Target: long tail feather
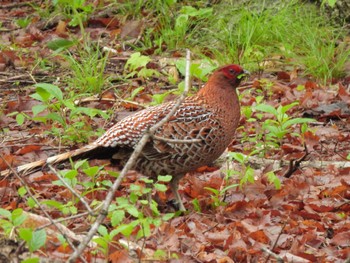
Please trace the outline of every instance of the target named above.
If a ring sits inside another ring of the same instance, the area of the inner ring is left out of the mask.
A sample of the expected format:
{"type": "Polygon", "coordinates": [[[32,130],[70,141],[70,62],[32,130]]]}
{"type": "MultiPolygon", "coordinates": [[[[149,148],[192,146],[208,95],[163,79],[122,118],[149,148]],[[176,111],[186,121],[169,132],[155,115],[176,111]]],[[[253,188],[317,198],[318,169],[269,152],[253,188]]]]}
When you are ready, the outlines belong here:
{"type": "MultiPolygon", "coordinates": [[[[97,149],[98,147],[99,146],[93,144],[89,144],[81,148],[68,152],[60,154],[41,160],[33,162],[19,166],[13,170],[19,173],[27,173],[32,171],[38,168],[48,164],[55,164],[59,163],[64,162],[71,158],[73,159],[77,159],[90,158],[89,153],[97,149]]],[[[6,170],[5,170],[0,173],[1,177],[9,175],[12,173],[12,169],[8,169],[6,170]]]]}

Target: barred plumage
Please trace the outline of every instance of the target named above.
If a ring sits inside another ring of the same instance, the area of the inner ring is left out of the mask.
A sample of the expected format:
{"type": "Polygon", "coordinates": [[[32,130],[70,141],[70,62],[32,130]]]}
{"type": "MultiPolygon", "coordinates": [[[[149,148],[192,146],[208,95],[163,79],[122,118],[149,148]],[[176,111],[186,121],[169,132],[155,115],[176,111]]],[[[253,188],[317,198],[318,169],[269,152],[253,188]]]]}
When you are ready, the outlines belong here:
{"type": "MultiPolygon", "coordinates": [[[[240,110],[239,103],[235,88],[240,84],[242,74],[246,73],[239,65],[229,65],[214,72],[204,87],[194,96],[186,98],[171,118],[155,132],[156,138],[151,139],[146,145],[136,163],[135,169],[144,174],[151,177],[159,175],[172,175],[171,187],[178,202],[180,210],[185,210],[178,192],[178,181],[188,172],[212,162],[220,156],[232,140],[240,118],[240,110]],[[178,143],[173,140],[193,140],[198,139],[194,142],[188,143],[178,143]],[[171,139],[167,141],[160,138],[171,139]]],[[[134,148],[142,137],[145,131],[165,117],[174,106],[175,102],[170,102],[145,109],[125,118],[113,126],[101,137],[94,142],[80,149],[51,157],[47,159],[17,167],[17,171],[28,171],[48,163],[52,164],[65,161],[70,158],[77,159],[83,158],[96,159],[108,158],[117,159],[123,164],[127,161],[134,148]]]]}

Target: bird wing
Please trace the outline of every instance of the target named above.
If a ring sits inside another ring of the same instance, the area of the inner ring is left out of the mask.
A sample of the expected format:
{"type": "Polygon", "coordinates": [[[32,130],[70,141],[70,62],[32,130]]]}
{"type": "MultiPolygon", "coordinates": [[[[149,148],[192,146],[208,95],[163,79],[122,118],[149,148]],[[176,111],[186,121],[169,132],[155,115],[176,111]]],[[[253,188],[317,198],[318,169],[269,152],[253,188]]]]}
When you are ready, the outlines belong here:
{"type": "MultiPolygon", "coordinates": [[[[221,124],[214,123],[216,118],[213,118],[213,113],[209,111],[198,102],[193,99],[193,97],[189,97],[183,102],[171,118],[154,133],[157,137],[173,140],[187,140],[200,139],[205,140],[214,128],[218,128],[221,124]]],[[[142,137],[145,131],[164,118],[171,110],[174,106],[175,102],[171,102],[161,105],[145,109],[123,119],[112,127],[101,137],[94,143],[104,147],[127,147],[134,148],[142,137]]],[[[152,138],[145,146],[142,153],[144,157],[150,160],[165,159],[175,154],[182,154],[184,143],[168,142],[164,140],[152,138]]]]}

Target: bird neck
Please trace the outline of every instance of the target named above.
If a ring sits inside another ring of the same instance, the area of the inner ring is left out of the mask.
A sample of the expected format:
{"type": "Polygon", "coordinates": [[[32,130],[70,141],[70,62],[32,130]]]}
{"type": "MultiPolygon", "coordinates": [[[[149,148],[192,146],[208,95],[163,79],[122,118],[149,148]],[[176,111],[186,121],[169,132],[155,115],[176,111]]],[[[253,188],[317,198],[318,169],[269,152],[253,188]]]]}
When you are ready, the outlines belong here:
{"type": "Polygon", "coordinates": [[[236,92],[236,88],[231,85],[227,80],[223,78],[218,77],[216,78],[211,78],[207,83],[198,93],[198,95],[208,107],[219,115],[227,129],[227,131],[233,133],[237,127],[240,117],[240,109],[239,100],[236,92]]]}
{"type": "Polygon", "coordinates": [[[199,90],[198,95],[204,99],[211,107],[223,109],[225,111],[231,112],[235,109],[239,109],[239,102],[235,87],[232,86],[226,79],[220,78],[211,78],[203,88],[199,90]]]}

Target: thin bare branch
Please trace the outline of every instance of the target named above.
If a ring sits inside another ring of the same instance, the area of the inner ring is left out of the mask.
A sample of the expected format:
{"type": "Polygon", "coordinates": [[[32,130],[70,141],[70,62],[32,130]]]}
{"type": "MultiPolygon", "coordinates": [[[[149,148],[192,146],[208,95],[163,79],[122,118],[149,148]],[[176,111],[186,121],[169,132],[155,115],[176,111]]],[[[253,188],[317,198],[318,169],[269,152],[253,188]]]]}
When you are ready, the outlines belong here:
{"type": "Polygon", "coordinates": [[[266,248],[262,247],[261,250],[266,253],[270,256],[274,257],[277,261],[277,263],[283,263],[284,261],[283,259],[273,252],[266,248]]]}
{"type": "Polygon", "coordinates": [[[184,139],[186,140],[176,139],[170,139],[154,135],[151,136],[151,137],[156,140],[172,143],[183,144],[187,144],[188,142],[188,144],[200,142],[203,140],[200,139],[192,139],[188,140],[184,139]]]}
{"type": "Polygon", "coordinates": [[[86,208],[91,216],[92,215],[94,214],[94,213],[87,202],[86,202],[84,198],[73,189],[65,180],[52,166],[52,165],[49,164],[48,166],[51,171],[57,176],[64,185],[67,188],[75,195],[86,208]]]}
{"type": "Polygon", "coordinates": [[[149,131],[145,133],[139,142],[136,146],[132,154],[127,162],[124,167],[119,176],[110,189],[107,195],[105,200],[102,205],[102,208],[94,223],[84,239],[74,251],[68,260],[71,263],[76,262],[77,258],[81,255],[88,244],[97,232],[98,228],[103,221],[106,217],[108,213],[108,209],[114,197],[114,195],[128,171],[134,166],[139,155],[151,136],[155,131],[169,120],[179,107],[186,97],[189,89],[190,79],[190,52],[191,51],[187,50],[186,59],[186,68],[185,83],[185,87],[184,91],[177,101],[177,102],[169,113],[160,121],[149,129],[149,131]]]}
{"type": "MultiPolygon", "coordinates": [[[[32,193],[30,188],[27,185],[27,184],[22,177],[18,174],[16,170],[12,168],[5,158],[4,159],[2,155],[0,155],[0,157],[6,164],[21,183],[26,190],[29,196],[33,199],[35,203],[42,211],[46,217],[51,223],[51,224],[55,226],[56,228],[62,235],[66,240],[68,244],[72,247],[73,247],[73,243],[67,238],[64,232],[62,232],[61,228],[58,226],[57,225],[45,209],[32,193]]],[[[77,256],[84,262],[88,262],[80,255],[77,256]]]]}

